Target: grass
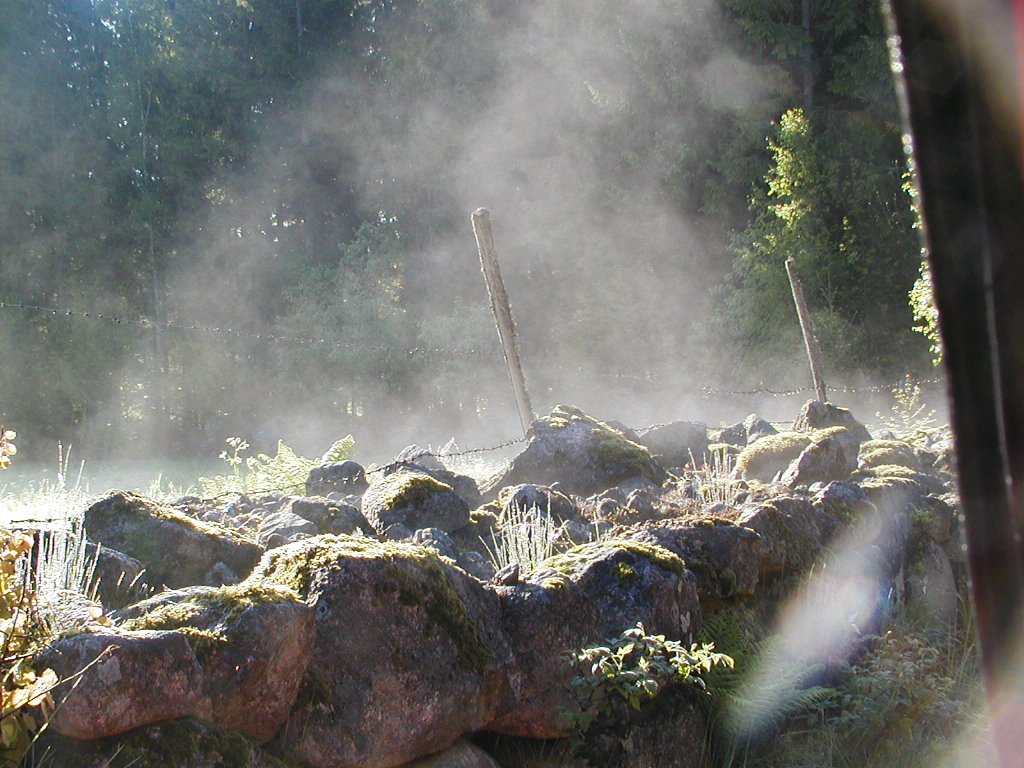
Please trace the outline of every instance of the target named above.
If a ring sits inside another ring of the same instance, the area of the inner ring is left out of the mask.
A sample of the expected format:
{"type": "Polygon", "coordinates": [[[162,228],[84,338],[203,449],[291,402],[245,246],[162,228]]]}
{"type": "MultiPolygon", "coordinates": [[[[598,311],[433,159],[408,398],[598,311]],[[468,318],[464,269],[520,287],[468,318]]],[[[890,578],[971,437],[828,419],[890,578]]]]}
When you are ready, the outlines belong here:
{"type": "Polygon", "coordinates": [[[544,561],[556,553],[559,536],[559,527],[549,513],[536,507],[524,508],[512,504],[498,519],[499,533],[492,538],[492,544],[483,542],[496,571],[518,562],[523,572],[531,571],[544,561]]]}

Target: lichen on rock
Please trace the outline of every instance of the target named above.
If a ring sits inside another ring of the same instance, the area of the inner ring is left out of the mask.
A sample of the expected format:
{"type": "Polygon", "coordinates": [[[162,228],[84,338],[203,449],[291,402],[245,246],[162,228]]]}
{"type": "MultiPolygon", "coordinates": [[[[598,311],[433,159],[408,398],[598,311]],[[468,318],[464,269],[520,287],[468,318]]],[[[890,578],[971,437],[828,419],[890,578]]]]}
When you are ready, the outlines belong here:
{"type": "Polygon", "coordinates": [[[524,484],[550,485],[558,481],[569,493],[582,496],[591,496],[630,478],[643,477],[660,486],[667,478],[667,473],[653,458],[648,449],[628,438],[623,433],[571,406],[557,405],[548,416],[535,420],[531,426],[527,448],[513,460],[508,469],[490,482],[484,490],[492,495],[505,486],[524,484]]]}

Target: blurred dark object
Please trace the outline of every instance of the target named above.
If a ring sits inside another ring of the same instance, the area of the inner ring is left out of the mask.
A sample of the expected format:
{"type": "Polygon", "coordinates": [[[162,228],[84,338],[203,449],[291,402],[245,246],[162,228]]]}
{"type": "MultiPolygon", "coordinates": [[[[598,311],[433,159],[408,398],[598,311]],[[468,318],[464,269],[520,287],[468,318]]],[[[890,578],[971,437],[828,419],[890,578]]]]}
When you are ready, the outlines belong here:
{"type": "Polygon", "coordinates": [[[965,516],[973,597],[996,744],[1002,766],[1024,766],[1024,678],[1021,674],[1022,565],[1020,532],[1024,523],[1024,296],[1024,166],[1022,160],[1018,15],[1024,8],[1005,1],[889,0],[894,62],[917,167],[917,181],[945,359],[959,467],[960,492],[965,516]]]}

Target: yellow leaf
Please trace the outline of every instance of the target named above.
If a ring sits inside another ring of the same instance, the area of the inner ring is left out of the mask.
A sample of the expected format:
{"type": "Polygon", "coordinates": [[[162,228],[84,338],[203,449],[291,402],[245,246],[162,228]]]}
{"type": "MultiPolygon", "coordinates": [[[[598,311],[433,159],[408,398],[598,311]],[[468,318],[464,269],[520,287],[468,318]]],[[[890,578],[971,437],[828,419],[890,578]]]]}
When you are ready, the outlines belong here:
{"type": "Polygon", "coordinates": [[[38,676],[31,689],[31,697],[29,701],[29,706],[40,706],[46,703],[51,689],[58,683],[58,678],[56,674],[53,670],[48,668],[38,676]]]}
{"type": "Polygon", "coordinates": [[[11,710],[18,710],[27,705],[31,697],[31,688],[17,688],[11,692],[10,700],[8,704],[11,710]]]}

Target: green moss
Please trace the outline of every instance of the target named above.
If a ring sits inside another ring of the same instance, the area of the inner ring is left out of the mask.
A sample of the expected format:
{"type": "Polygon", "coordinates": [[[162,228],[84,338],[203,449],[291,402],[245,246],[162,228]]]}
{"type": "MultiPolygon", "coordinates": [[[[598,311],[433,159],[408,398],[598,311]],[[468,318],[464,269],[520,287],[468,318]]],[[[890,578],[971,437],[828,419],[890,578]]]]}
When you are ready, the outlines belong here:
{"type": "Polygon", "coordinates": [[[893,477],[904,478],[913,480],[919,477],[921,473],[903,465],[895,464],[886,464],[872,467],[870,471],[873,476],[878,478],[893,477]]]}
{"type": "Polygon", "coordinates": [[[920,470],[922,466],[921,460],[914,448],[906,442],[895,440],[871,440],[861,445],[859,453],[858,463],[861,469],[870,469],[887,465],[900,465],[915,470],[920,470]]]}
{"type": "Polygon", "coordinates": [[[482,640],[478,626],[469,616],[464,602],[453,587],[441,558],[430,548],[395,542],[379,542],[364,538],[326,535],[309,539],[274,550],[265,559],[254,578],[286,585],[304,598],[308,596],[310,585],[315,574],[322,569],[337,569],[345,560],[370,559],[381,561],[382,578],[377,591],[383,594],[394,592],[403,605],[422,607],[428,619],[428,632],[440,629],[452,639],[457,649],[457,664],[462,670],[482,675],[496,657],[482,640]]]}
{"type": "Polygon", "coordinates": [[[619,586],[625,586],[630,583],[640,579],[640,575],[627,563],[620,562],[613,565],[611,571],[619,586]]]}
{"type": "Polygon", "coordinates": [[[427,475],[411,472],[396,472],[386,477],[376,485],[376,493],[380,494],[381,501],[388,509],[400,509],[414,506],[424,503],[432,496],[444,491],[453,491],[450,486],[427,475]]]}
{"type": "Polygon", "coordinates": [[[204,655],[227,641],[227,629],[238,620],[245,611],[254,606],[282,603],[291,603],[299,600],[296,593],[284,587],[243,584],[224,587],[195,595],[184,600],[159,606],[147,613],[124,624],[126,630],[180,630],[186,637],[197,655],[204,655]]]}
{"type": "Polygon", "coordinates": [[[735,468],[738,475],[744,479],[755,479],[768,482],[780,471],[785,469],[812,441],[812,435],[794,432],[781,432],[760,439],[743,450],[737,458],[735,468]]]}
{"type": "Polygon", "coordinates": [[[206,727],[189,718],[164,722],[133,731],[110,740],[116,746],[116,754],[109,764],[114,768],[175,768],[187,764],[198,764],[199,759],[221,768],[248,768],[258,754],[266,764],[283,768],[286,764],[260,752],[257,747],[240,734],[206,727]]]}
{"type": "Polygon", "coordinates": [[[546,420],[552,427],[560,429],[568,426],[570,422],[580,422],[589,426],[597,441],[599,462],[607,466],[614,466],[621,469],[624,475],[645,477],[659,483],[663,478],[656,477],[652,456],[647,448],[629,440],[608,425],[589,416],[577,408],[565,405],[556,405],[546,420]]]}
{"type": "Polygon", "coordinates": [[[850,433],[850,431],[847,427],[841,426],[834,426],[813,430],[810,434],[812,441],[816,442],[824,439],[830,437],[845,433],[850,433]]]}
{"type": "Polygon", "coordinates": [[[548,567],[570,578],[578,574],[581,568],[615,550],[624,550],[636,556],[646,559],[664,570],[682,576],[686,570],[686,565],[682,559],[667,549],[658,545],[624,538],[614,538],[605,541],[583,544],[547,559],[542,563],[542,567],[548,567]]]}
{"type": "MultiPolygon", "coordinates": [[[[128,492],[120,491],[111,495],[112,502],[109,507],[109,512],[115,516],[121,516],[148,517],[170,521],[197,532],[216,537],[252,540],[240,535],[238,531],[229,529],[212,523],[201,521],[159,504],[140,495],[128,492]]],[[[160,547],[160,542],[152,542],[153,547],[160,547]]]]}

